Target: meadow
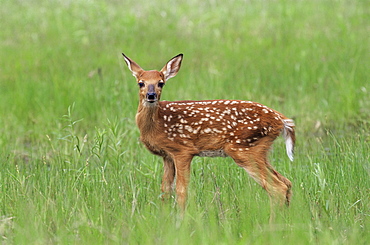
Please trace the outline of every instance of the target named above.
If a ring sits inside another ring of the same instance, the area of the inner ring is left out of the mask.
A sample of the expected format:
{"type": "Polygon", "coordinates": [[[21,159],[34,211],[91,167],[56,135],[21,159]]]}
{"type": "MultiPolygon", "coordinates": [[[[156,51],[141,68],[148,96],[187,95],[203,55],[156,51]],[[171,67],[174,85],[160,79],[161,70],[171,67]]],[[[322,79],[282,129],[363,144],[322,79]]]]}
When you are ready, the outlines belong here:
{"type": "Polygon", "coordinates": [[[370,68],[369,2],[344,0],[328,1],[264,0],[147,1],[141,0],[112,1],[92,0],[0,0],[0,239],[2,244],[367,244],[370,240],[370,68]],[[167,203],[161,203],[160,186],[163,168],[161,159],[149,153],[139,141],[139,133],[135,124],[135,115],[138,102],[138,88],[122,57],[122,51],[145,69],[159,69],[173,56],[183,52],[184,58],[180,73],[168,82],[162,94],[162,100],[238,99],[257,101],[279,111],[295,120],[297,141],[294,162],[289,162],[282,138],[277,139],[270,155],[271,165],[293,182],[293,196],[290,208],[280,210],[275,221],[269,224],[269,199],[265,191],[229,158],[197,158],[193,159],[188,205],[183,218],[179,216],[174,197],[167,203]]]}

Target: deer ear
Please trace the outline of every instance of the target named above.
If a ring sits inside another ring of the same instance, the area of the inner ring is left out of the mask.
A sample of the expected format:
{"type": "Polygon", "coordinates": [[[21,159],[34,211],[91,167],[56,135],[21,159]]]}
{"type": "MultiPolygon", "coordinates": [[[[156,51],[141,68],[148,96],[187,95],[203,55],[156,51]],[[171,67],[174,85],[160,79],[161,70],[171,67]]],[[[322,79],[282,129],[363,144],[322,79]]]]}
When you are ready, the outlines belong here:
{"type": "Polygon", "coordinates": [[[181,63],[183,58],[183,54],[179,54],[168,61],[166,65],[162,68],[160,72],[162,72],[164,76],[165,80],[167,80],[175,76],[178,72],[181,66],[181,63]]]}
{"type": "Polygon", "coordinates": [[[144,71],[139,65],[129,58],[124,54],[122,53],[123,56],[126,63],[128,67],[132,73],[133,77],[134,75],[138,80],[139,75],[144,71]]]}

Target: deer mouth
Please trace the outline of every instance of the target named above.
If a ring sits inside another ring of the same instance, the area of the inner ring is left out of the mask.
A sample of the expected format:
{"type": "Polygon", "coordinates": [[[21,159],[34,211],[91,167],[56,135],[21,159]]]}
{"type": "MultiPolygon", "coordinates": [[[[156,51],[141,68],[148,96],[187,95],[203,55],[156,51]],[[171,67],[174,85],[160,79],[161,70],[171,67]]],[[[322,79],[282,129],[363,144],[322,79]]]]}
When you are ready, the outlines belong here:
{"type": "Polygon", "coordinates": [[[147,102],[152,103],[156,102],[157,100],[157,94],[155,93],[147,93],[146,100],[147,102]]]}

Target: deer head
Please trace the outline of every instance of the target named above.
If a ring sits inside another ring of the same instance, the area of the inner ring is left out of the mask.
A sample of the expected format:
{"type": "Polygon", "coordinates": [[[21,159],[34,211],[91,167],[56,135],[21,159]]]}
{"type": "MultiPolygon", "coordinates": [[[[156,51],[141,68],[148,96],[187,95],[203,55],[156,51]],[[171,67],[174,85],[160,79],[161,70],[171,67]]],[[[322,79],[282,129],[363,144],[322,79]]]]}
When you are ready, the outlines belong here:
{"type": "Polygon", "coordinates": [[[133,76],[135,77],[140,88],[139,97],[140,95],[140,103],[144,106],[156,106],[160,98],[162,89],[165,84],[167,80],[175,76],[178,72],[181,66],[183,54],[178,55],[169,60],[166,64],[160,71],[152,70],[148,71],[144,71],[139,65],[122,53],[125,61],[133,76]]]}

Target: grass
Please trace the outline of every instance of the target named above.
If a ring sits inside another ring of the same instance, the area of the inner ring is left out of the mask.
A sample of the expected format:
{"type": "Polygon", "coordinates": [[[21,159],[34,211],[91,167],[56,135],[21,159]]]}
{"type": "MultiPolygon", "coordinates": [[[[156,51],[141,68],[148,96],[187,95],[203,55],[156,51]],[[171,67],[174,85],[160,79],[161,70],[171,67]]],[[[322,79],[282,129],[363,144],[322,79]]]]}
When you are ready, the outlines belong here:
{"type": "Polygon", "coordinates": [[[365,1],[239,1],[134,1],[17,1],[1,0],[0,65],[0,157],[2,166],[0,172],[0,231],[3,244],[161,244],[365,244],[370,238],[370,183],[369,179],[370,111],[368,14],[370,5],[365,1]],[[173,200],[163,205],[159,198],[162,169],[161,160],[150,154],[138,141],[139,134],[134,120],[137,103],[137,87],[121,56],[122,51],[146,69],[159,69],[173,56],[183,52],[185,56],[180,73],[168,83],[161,98],[168,100],[199,99],[248,99],[265,104],[296,120],[298,140],[295,161],[289,164],[282,139],[276,141],[270,160],[277,170],[292,181],[294,194],[291,207],[279,214],[274,224],[268,225],[269,201],[265,192],[229,159],[195,158],[193,162],[188,205],[184,219],[180,219],[173,200]]]}

